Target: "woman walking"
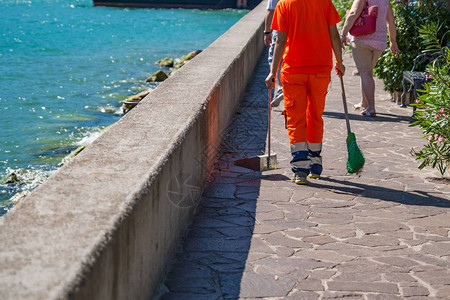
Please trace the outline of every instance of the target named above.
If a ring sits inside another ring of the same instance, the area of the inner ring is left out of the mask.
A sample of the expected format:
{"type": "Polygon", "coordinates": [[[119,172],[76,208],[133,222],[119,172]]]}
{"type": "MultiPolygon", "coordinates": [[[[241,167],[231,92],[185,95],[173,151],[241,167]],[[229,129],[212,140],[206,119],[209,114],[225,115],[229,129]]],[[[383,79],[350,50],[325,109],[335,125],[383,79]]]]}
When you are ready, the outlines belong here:
{"type": "Polygon", "coordinates": [[[361,87],[361,102],[355,105],[355,109],[361,109],[361,114],[367,116],[376,116],[375,101],[375,84],[373,76],[373,69],[381,55],[381,53],[385,50],[387,41],[387,32],[389,32],[390,51],[395,55],[400,54],[396,39],[396,29],[394,16],[392,7],[389,0],[354,0],[352,7],[346,18],[341,34],[341,41],[344,47],[348,43],[347,35],[364,8],[367,1],[369,6],[378,5],[378,14],[376,24],[376,30],[373,34],[364,35],[356,37],[350,36],[352,47],[352,54],[360,77],[361,87]]]}

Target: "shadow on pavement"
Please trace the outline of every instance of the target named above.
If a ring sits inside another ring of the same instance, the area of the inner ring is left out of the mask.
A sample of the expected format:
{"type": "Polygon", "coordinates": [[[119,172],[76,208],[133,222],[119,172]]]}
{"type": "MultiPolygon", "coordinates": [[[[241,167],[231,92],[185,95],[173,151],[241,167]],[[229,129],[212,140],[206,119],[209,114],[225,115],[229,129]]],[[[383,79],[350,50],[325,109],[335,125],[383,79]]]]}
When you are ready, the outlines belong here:
{"type": "Polygon", "coordinates": [[[345,180],[338,180],[327,177],[322,177],[319,182],[328,182],[339,185],[314,184],[310,184],[311,186],[315,186],[319,188],[324,188],[341,193],[359,195],[363,197],[376,199],[384,201],[389,201],[407,205],[424,206],[446,207],[450,207],[450,202],[448,199],[440,197],[430,193],[418,190],[406,192],[385,187],[368,185],[366,184],[357,183],[345,180]]]}
{"type": "MultiPolygon", "coordinates": [[[[415,122],[413,118],[409,116],[401,116],[392,114],[382,113],[377,113],[377,117],[371,117],[363,116],[358,113],[358,114],[353,113],[349,113],[349,119],[352,120],[360,121],[383,122],[396,122],[394,123],[403,122],[410,123],[415,122]]],[[[345,119],[344,113],[333,112],[325,111],[323,115],[326,117],[337,119],[345,119]]]]}
{"type": "Polygon", "coordinates": [[[270,174],[272,175],[267,175],[263,176],[263,179],[270,181],[286,181],[292,179],[284,175],[280,174],[270,174]]]}
{"type": "Polygon", "coordinates": [[[256,204],[260,192],[261,180],[280,181],[286,180],[285,176],[276,174],[268,175],[233,165],[233,161],[243,158],[260,155],[264,152],[267,134],[268,116],[267,108],[268,100],[266,90],[261,88],[261,83],[265,80],[258,74],[268,74],[268,68],[266,60],[267,56],[266,50],[262,55],[253,79],[247,89],[240,107],[225,134],[219,153],[219,157],[210,181],[203,193],[201,201],[185,239],[180,244],[164,281],[159,287],[155,299],[235,299],[239,297],[241,290],[241,283],[246,263],[249,253],[255,224],[256,204]]]}

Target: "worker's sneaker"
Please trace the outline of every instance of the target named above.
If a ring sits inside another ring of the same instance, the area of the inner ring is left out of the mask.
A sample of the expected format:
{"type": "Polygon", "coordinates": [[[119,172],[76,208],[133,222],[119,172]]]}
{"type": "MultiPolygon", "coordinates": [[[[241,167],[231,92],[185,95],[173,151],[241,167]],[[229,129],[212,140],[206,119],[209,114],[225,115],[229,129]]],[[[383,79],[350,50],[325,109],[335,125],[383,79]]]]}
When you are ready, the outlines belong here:
{"type": "Polygon", "coordinates": [[[293,182],[299,185],[306,185],[307,183],[307,179],[306,175],[295,173],[292,180],[293,182]]]}
{"type": "Polygon", "coordinates": [[[320,177],[320,175],[318,174],[310,173],[308,176],[309,178],[314,179],[319,179],[320,177]]]}
{"type": "Polygon", "coordinates": [[[280,88],[277,92],[276,96],[274,98],[271,102],[271,107],[278,107],[281,102],[283,99],[283,90],[280,88]]]}

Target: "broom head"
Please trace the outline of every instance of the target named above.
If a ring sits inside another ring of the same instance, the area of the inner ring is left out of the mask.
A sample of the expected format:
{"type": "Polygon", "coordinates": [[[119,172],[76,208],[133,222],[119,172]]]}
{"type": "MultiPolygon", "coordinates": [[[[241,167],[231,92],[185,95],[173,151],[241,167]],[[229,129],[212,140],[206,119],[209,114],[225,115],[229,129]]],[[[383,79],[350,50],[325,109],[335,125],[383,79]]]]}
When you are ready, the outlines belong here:
{"type": "Polygon", "coordinates": [[[351,132],[348,132],[347,141],[348,158],[347,163],[347,171],[350,173],[355,173],[359,171],[363,166],[365,162],[365,160],[361,151],[358,147],[356,140],[355,134],[351,132]]]}

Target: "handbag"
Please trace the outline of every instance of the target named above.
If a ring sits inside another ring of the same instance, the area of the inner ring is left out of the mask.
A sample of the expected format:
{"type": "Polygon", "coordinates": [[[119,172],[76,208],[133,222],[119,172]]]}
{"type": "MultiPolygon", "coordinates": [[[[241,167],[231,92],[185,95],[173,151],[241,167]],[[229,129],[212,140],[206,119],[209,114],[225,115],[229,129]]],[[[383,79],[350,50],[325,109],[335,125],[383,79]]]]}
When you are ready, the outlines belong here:
{"type": "Polygon", "coordinates": [[[368,0],[366,0],[365,6],[359,17],[357,19],[352,27],[349,31],[351,35],[356,37],[358,36],[371,34],[376,31],[376,23],[378,12],[378,6],[376,5],[369,6],[368,0]]]}

